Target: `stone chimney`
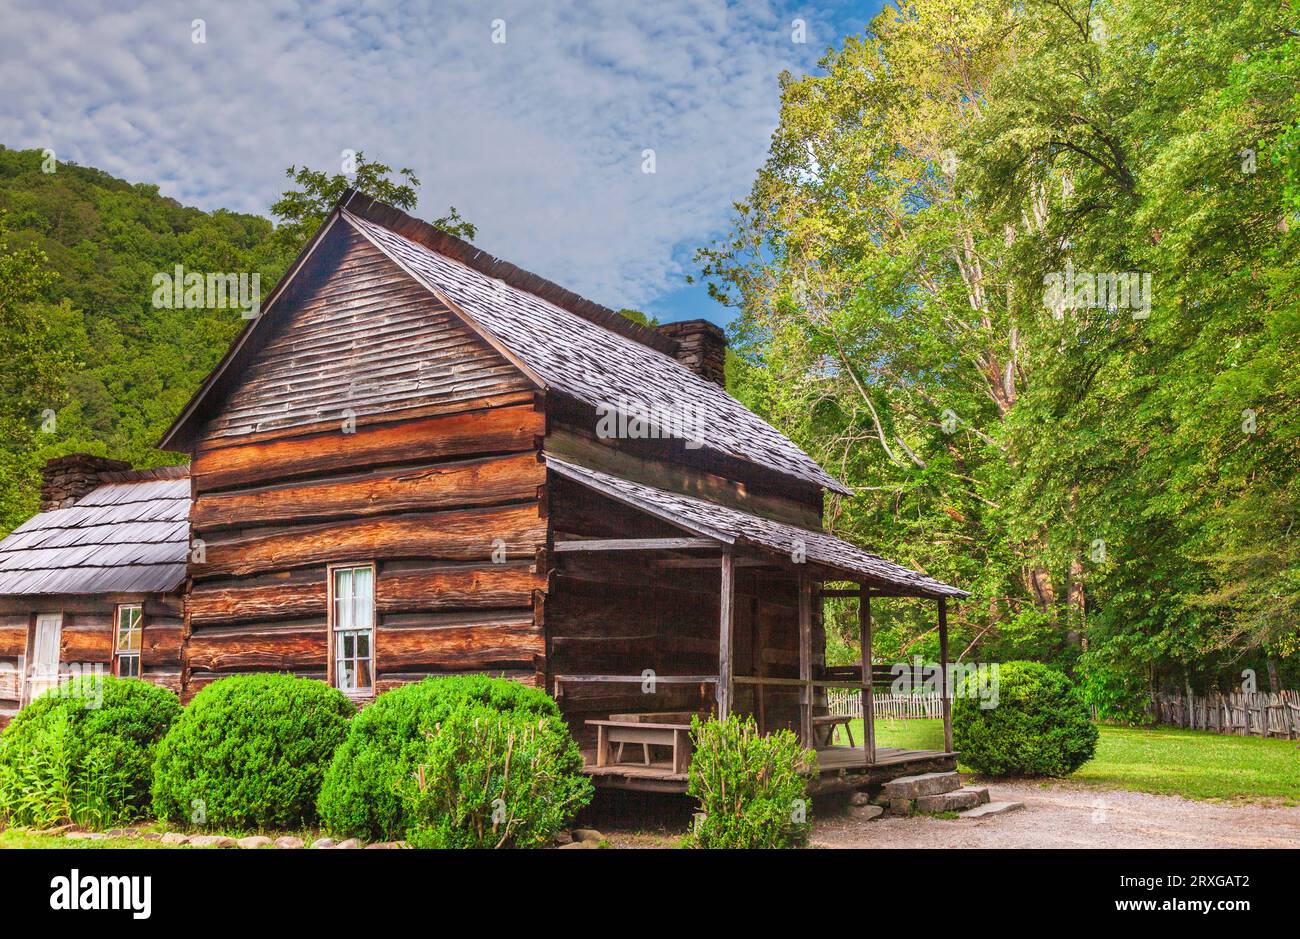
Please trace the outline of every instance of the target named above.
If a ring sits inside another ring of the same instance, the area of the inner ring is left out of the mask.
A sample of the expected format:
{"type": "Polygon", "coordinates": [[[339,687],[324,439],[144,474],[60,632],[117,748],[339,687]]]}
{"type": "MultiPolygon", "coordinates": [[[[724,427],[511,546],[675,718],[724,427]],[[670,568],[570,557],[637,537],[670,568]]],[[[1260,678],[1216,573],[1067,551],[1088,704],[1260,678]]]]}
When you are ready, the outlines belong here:
{"type": "Polygon", "coordinates": [[[71,506],[78,500],[102,484],[101,473],[128,470],[132,468],[130,463],[87,454],[77,453],[49,460],[41,470],[43,481],[41,489],[41,512],[71,506]]]}
{"type": "Polygon", "coordinates": [[[656,328],[660,333],[677,341],[678,349],[675,358],[684,366],[703,378],[725,388],[725,363],[727,340],[724,331],[718,326],[706,320],[697,319],[661,324],[656,328]]]}

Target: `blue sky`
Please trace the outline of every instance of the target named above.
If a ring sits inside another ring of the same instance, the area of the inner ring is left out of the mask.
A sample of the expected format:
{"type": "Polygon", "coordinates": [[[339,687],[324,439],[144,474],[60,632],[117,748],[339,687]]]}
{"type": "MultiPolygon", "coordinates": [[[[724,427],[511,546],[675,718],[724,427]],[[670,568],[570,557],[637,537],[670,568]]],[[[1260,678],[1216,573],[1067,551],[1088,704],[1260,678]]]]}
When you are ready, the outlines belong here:
{"type": "Polygon", "coordinates": [[[418,214],[433,219],[451,204],[479,227],[479,246],[607,305],[638,307],[666,321],[704,315],[722,323],[728,312],[685,283],[694,249],[724,233],[733,201],[746,195],[778,117],[780,71],[808,72],[828,46],[862,30],[882,1],[802,3],[779,0],[680,0],[553,3],[542,0],[472,0],[430,3],[273,0],[262,2],[59,3],[48,0],[0,0],[0,144],[54,149],[59,159],[92,165],[132,181],[157,183],[166,195],[206,209],[221,207],[264,214],[285,185],[284,168],[294,163],[338,172],[345,149],[416,170],[422,181],[418,214]],[[793,42],[794,19],[806,23],[806,43],[793,42]],[[655,150],[655,173],[643,173],[644,150],[655,150]],[[195,42],[194,19],[203,19],[203,42],[195,42]]]}

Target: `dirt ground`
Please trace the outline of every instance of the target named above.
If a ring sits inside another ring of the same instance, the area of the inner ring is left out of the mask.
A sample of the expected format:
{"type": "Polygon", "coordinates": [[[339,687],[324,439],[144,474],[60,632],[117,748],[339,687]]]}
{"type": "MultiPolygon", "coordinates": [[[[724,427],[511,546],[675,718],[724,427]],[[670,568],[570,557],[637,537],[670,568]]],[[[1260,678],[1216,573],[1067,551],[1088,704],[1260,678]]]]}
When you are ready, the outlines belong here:
{"type": "Polygon", "coordinates": [[[830,848],[1092,848],[1300,848],[1300,807],[1271,807],[1219,804],[1120,790],[1096,790],[1070,784],[989,783],[992,800],[1024,802],[1025,809],[981,819],[885,818],[864,822],[845,817],[826,817],[814,823],[812,846],[830,848]]]}
{"type": "MultiPolygon", "coordinates": [[[[815,817],[811,846],[817,848],[1253,848],[1257,847],[1300,848],[1300,807],[1219,804],[1122,790],[1098,790],[1068,783],[997,782],[987,783],[994,801],[1023,801],[1025,809],[982,819],[924,817],[882,818],[867,822],[842,815],[820,814],[815,817]]],[[[631,831],[613,823],[601,828],[613,848],[674,848],[689,822],[675,818],[656,830],[631,831]]]]}

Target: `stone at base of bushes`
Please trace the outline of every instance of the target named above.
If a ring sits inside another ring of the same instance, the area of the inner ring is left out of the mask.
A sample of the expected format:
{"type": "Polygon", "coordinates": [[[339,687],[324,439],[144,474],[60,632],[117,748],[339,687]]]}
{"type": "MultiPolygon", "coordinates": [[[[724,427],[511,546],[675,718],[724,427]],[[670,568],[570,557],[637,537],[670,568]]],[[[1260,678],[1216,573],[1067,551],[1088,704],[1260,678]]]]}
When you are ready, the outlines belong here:
{"type": "Polygon", "coordinates": [[[214,835],[196,835],[189,838],[189,845],[202,848],[234,848],[237,844],[236,840],[228,836],[214,835]]]}
{"type": "Polygon", "coordinates": [[[353,838],[349,838],[333,846],[336,849],[357,849],[361,847],[361,843],[359,839],[353,838]]]}
{"type": "Polygon", "coordinates": [[[567,844],[560,845],[559,849],[599,849],[599,844],[595,842],[574,841],[567,844]]]}
{"type": "Polygon", "coordinates": [[[364,848],[369,850],[380,849],[406,849],[410,846],[404,841],[390,841],[388,842],[379,842],[365,845],[364,848]]]}
{"type": "Polygon", "coordinates": [[[162,835],[160,841],[165,844],[182,845],[190,844],[190,838],[186,835],[174,832],[167,832],[162,835]]]}
{"type": "Polygon", "coordinates": [[[573,829],[571,833],[573,841],[584,842],[599,843],[605,840],[603,834],[597,830],[593,829],[573,829]]]}
{"type": "Polygon", "coordinates": [[[109,836],[105,833],[97,832],[75,831],[70,831],[65,834],[65,838],[72,840],[106,840],[109,836]]]}
{"type": "Polygon", "coordinates": [[[274,843],[269,837],[263,836],[251,836],[238,839],[237,844],[240,849],[257,849],[273,845],[274,843]]]}
{"type": "Polygon", "coordinates": [[[311,845],[312,849],[329,849],[335,847],[338,842],[334,839],[326,837],[313,841],[311,845]]]}
{"type": "Polygon", "coordinates": [[[574,838],[571,832],[562,830],[556,834],[554,841],[557,847],[574,842],[574,838]]]}
{"type": "Polygon", "coordinates": [[[282,836],[274,839],[274,847],[282,849],[302,849],[305,845],[303,839],[293,836],[282,836]]]}

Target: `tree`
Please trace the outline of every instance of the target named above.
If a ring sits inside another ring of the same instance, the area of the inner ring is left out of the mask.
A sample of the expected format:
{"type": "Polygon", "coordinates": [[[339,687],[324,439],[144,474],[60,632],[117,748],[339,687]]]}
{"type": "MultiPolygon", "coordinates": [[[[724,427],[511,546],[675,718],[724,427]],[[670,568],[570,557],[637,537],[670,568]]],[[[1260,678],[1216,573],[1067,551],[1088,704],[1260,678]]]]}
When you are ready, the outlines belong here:
{"type": "Polygon", "coordinates": [[[3,217],[0,213],[0,333],[6,337],[0,348],[0,438],[6,442],[0,452],[0,526],[6,531],[22,520],[22,507],[28,503],[18,490],[33,485],[35,475],[24,456],[38,445],[41,435],[53,433],[57,425],[57,410],[66,398],[66,377],[74,362],[67,349],[59,345],[49,323],[59,311],[50,309],[42,295],[58,278],[48,267],[48,259],[38,247],[11,249],[3,217]]]}
{"type": "MultiPolygon", "coordinates": [[[[353,172],[331,174],[306,167],[290,166],[284,172],[298,187],[284,192],[271,208],[271,213],[280,221],[273,238],[286,257],[292,258],[315,232],[348,189],[354,189],[370,197],[408,211],[415,210],[420,181],[412,169],[404,167],[394,173],[391,167],[381,162],[367,160],[363,151],[355,153],[353,172]]],[[[472,240],[477,234],[476,226],[462,218],[453,205],[446,214],[432,222],[434,226],[466,240],[472,240]]]]}
{"type": "MultiPolygon", "coordinates": [[[[890,555],[973,590],[954,624],[957,654],[1061,659],[1135,676],[1223,669],[1235,659],[1292,648],[1296,575],[1291,526],[1296,499],[1296,388],[1295,229],[1287,220],[1286,177],[1297,113],[1296,33],[1283,8],[1265,1],[1146,4],[1133,0],[911,0],[888,10],[822,61],[823,73],[782,81],[782,115],[771,149],[728,239],[700,253],[712,293],[740,311],[735,331],[748,399],[852,485],[853,497],[828,504],[828,521],[890,555]],[[1266,538],[1267,557],[1249,550],[1251,538],[1266,538]],[[1247,596],[1228,588],[1245,577],[1247,596]]],[[[933,650],[932,624],[887,618],[880,634],[887,654],[933,650]]]]}

